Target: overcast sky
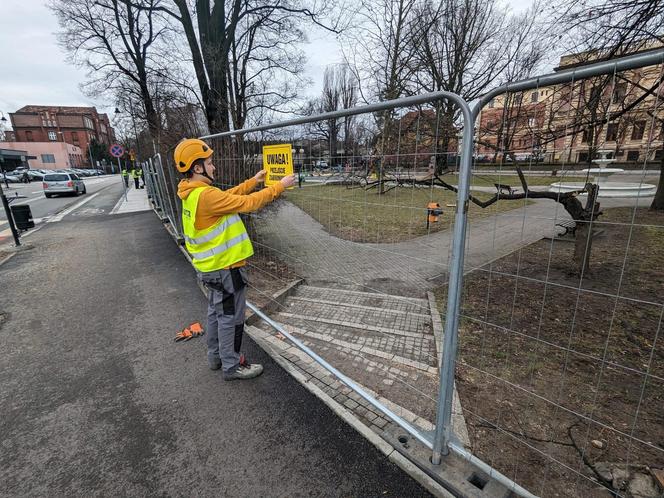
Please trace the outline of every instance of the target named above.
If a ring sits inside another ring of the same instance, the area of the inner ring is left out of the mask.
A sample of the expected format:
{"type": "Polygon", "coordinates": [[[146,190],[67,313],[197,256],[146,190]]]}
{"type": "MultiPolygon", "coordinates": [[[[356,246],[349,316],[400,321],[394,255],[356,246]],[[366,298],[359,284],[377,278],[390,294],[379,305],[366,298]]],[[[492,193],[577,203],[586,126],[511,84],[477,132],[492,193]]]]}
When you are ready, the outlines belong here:
{"type": "MultiPolygon", "coordinates": [[[[15,111],[25,105],[94,105],[100,110],[108,112],[113,109],[112,102],[106,102],[102,99],[90,99],[81,93],[79,86],[85,79],[85,72],[68,63],[65,54],[57,44],[55,33],[58,29],[57,19],[46,6],[46,0],[0,0],[0,45],[2,52],[0,59],[0,111],[5,114],[15,111]]],[[[310,43],[304,47],[308,57],[307,76],[315,82],[306,92],[311,95],[318,94],[322,85],[322,74],[326,65],[342,62],[336,39],[323,32],[309,33],[310,43]]],[[[508,4],[516,11],[526,9],[531,0],[508,0],[508,4]]]]}

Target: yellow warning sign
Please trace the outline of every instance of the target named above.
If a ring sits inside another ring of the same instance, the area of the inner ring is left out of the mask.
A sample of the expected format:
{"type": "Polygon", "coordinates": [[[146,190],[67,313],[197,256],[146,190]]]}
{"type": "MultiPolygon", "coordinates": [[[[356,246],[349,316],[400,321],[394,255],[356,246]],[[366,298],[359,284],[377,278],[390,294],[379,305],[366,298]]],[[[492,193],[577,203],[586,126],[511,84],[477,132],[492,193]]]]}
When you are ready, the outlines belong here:
{"type": "Polygon", "coordinates": [[[263,146],[263,167],[267,172],[265,182],[267,186],[272,185],[278,182],[284,177],[293,174],[292,144],[279,144],[277,145],[263,146]]]}

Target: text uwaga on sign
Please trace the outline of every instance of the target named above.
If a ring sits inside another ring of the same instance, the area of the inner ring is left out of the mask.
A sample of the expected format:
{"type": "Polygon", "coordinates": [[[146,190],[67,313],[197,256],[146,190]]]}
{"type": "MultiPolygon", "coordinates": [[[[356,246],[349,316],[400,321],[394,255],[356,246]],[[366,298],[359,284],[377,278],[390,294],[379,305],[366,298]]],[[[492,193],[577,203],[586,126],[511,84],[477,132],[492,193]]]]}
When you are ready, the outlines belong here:
{"type": "Polygon", "coordinates": [[[284,177],[293,174],[292,148],[291,144],[278,144],[263,147],[263,167],[267,172],[265,184],[270,185],[277,183],[284,177]]]}

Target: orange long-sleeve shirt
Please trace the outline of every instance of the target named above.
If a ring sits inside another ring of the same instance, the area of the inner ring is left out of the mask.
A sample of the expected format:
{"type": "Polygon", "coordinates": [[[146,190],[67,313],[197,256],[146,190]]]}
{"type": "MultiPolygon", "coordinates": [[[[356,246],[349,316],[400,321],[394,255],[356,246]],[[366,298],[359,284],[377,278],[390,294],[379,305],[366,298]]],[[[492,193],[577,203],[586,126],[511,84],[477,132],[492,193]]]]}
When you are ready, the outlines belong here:
{"type": "MultiPolygon", "coordinates": [[[[199,231],[210,227],[222,216],[230,214],[255,212],[278,197],[284,191],[284,187],[278,183],[255,192],[257,183],[252,177],[239,185],[225,191],[214,187],[208,188],[200,194],[196,213],[195,226],[199,231]]],[[[209,186],[205,183],[200,181],[192,181],[185,179],[178,184],[178,196],[182,199],[186,199],[195,188],[209,186]]]]}
{"type": "MultiPolygon", "coordinates": [[[[247,213],[256,211],[275,199],[284,192],[284,187],[278,183],[254,192],[258,182],[252,178],[237,186],[225,191],[215,187],[211,187],[202,192],[199,198],[194,225],[196,229],[201,230],[208,228],[218,221],[221,216],[239,213],[247,213]]],[[[210,187],[205,182],[184,179],[178,185],[177,196],[185,200],[196,187],[210,187]]],[[[243,261],[233,265],[233,267],[245,265],[243,261]]]]}

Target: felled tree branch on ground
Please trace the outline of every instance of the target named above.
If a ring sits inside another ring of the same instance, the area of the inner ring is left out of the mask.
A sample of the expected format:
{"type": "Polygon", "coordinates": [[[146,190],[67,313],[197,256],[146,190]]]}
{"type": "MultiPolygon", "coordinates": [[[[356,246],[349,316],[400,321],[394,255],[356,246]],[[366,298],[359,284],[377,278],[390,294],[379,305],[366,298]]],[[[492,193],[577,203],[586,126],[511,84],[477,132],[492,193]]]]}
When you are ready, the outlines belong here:
{"type": "MultiPolygon", "coordinates": [[[[522,191],[505,193],[499,188],[491,198],[483,200],[469,193],[468,200],[483,209],[487,208],[501,200],[548,199],[560,203],[569,214],[576,225],[575,230],[576,238],[575,249],[573,258],[577,265],[580,275],[590,270],[589,265],[592,243],[592,223],[601,214],[600,205],[597,201],[599,186],[591,183],[586,183],[583,188],[569,192],[558,192],[531,190],[520,167],[516,168],[520,180],[522,191]],[[588,194],[585,206],[579,198],[579,194],[588,194]]],[[[379,192],[384,193],[400,186],[407,186],[411,187],[420,186],[439,186],[458,194],[458,188],[444,180],[442,175],[434,173],[420,177],[402,176],[382,174],[378,179],[370,179],[368,175],[364,176],[355,174],[350,174],[345,178],[343,183],[352,185],[357,184],[366,190],[380,187],[379,192]]]]}

